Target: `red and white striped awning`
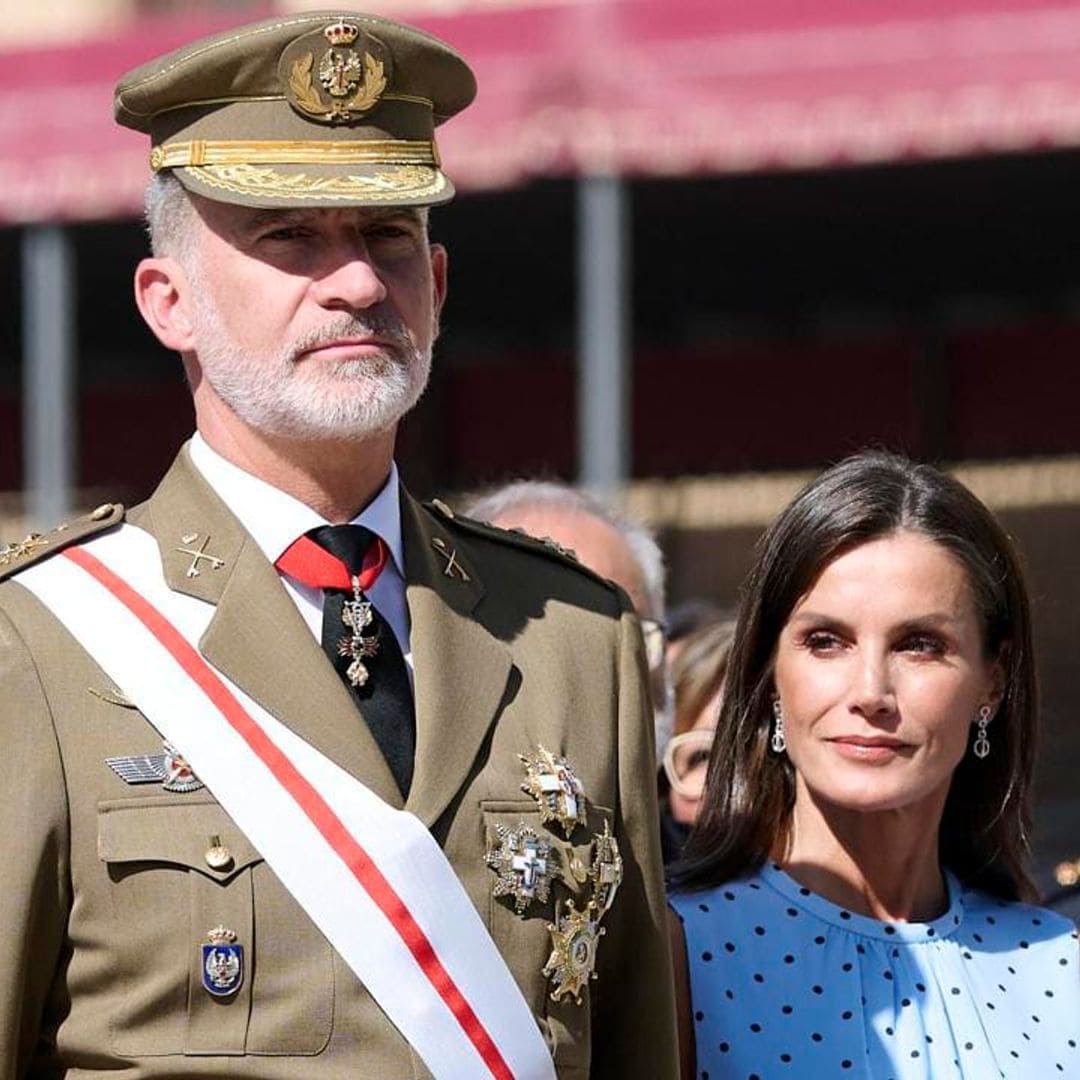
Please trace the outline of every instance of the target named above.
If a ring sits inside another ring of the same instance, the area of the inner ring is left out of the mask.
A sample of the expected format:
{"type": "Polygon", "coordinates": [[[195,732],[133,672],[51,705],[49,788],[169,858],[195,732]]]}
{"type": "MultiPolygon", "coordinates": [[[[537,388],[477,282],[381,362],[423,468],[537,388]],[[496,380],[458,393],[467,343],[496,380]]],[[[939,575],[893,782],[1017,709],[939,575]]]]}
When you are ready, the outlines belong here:
{"type": "MultiPolygon", "coordinates": [[[[553,0],[549,3],[468,11],[438,18],[421,13],[415,21],[450,41],[472,61],[481,92],[475,106],[444,128],[439,141],[446,165],[464,190],[514,185],[531,177],[604,172],[665,176],[902,160],[1080,145],[1080,5],[1031,0],[818,0],[553,0]]],[[[112,125],[111,88],[117,74],[159,52],[222,25],[172,21],[137,24],[113,39],[0,53],[0,220],[80,219],[130,214],[138,206],[146,171],[146,146],[139,137],[112,125]]]]}

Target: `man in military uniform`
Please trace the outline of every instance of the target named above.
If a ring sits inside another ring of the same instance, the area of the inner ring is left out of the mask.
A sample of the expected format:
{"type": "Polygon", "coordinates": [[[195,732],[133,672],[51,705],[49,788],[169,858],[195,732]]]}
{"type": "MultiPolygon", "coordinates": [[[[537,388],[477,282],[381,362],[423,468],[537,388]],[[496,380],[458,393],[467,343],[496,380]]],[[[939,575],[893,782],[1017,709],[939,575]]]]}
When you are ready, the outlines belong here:
{"type": "Polygon", "coordinates": [[[422,393],[446,284],[446,252],[427,241],[425,209],[452,196],[435,149],[434,127],[469,104],[473,77],[458,54],[424,33],[372,16],[324,12],[282,17],[197,42],[128,74],[117,87],[117,119],[151,137],[150,223],[154,253],[136,269],[136,301],[154,334],[183,358],[199,429],[148,502],[128,512],[108,503],[81,521],[0,548],[0,785],[7,824],[0,842],[0,1074],[7,1076],[111,1073],[144,1077],[669,1076],[675,1074],[672,1001],[656,828],[651,727],[640,632],[625,594],[543,545],[414,501],[399,483],[393,460],[395,425],[422,393]]]}

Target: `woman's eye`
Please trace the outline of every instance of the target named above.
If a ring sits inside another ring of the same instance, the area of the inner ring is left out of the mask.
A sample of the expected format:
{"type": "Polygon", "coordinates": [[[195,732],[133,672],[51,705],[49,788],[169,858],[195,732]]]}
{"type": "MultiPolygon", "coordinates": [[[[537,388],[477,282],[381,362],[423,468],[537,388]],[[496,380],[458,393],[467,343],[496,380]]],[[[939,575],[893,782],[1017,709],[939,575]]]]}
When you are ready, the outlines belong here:
{"type": "Polygon", "coordinates": [[[904,639],[901,645],[902,651],[933,655],[939,655],[945,652],[945,644],[941,639],[932,635],[916,634],[904,639]]]}
{"type": "Polygon", "coordinates": [[[807,634],[804,640],[806,647],[815,652],[827,652],[840,647],[842,643],[840,638],[831,632],[819,631],[814,631],[807,634]]]}

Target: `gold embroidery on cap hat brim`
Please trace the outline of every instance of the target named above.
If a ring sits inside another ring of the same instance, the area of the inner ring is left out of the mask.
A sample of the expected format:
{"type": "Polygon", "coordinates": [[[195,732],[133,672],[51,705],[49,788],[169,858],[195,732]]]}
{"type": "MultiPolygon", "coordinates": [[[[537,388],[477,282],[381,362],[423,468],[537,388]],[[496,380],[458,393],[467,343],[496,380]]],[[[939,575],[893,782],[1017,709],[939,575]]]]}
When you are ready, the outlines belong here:
{"type": "Polygon", "coordinates": [[[166,144],[154,148],[151,154],[151,167],[155,172],[165,168],[212,165],[311,164],[438,165],[438,160],[433,143],[428,141],[383,140],[326,141],[290,140],[192,140],[166,144]]]}
{"type": "Polygon", "coordinates": [[[187,167],[183,171],[196,182],[239,195],[254,196],[281,196],[291,198],[332,198],[353,199],[361,196],[370,201],[395,200],[404,197],[430,197],[439,195],[447,189],[447,178],[436,169],[419,166],[403,166],[371,176],[310,176],[306,174],[283,174],[273,169],[248,165],[187,167]]]}

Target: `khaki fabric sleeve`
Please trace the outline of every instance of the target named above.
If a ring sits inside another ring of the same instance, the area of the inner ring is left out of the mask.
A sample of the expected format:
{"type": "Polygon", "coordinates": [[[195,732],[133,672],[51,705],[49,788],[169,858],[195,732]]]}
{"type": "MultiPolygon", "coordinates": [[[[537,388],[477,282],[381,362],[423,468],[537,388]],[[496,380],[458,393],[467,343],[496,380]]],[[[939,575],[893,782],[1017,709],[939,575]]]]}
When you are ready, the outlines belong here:
{"type": "Polygon", "coordinates": [[[3,1080],[31,1075],[46,1023],[45,1014],[64,939],[69,897],[67,804],[62,765],[50,711],[31,656],[10,620],[0,611],[0,795],[4,825],[0,832],[0,1069],[3,1080]]]}
{"type": "Polygon", "coordinates": [[[620,634],[618,723],[619,727],[619,790],[615,829],[624,862],[625,879],[604,924],[607,930],[598,950],[599,979],[590,986],[597,1003],[591,1077],[668,1079],[678,1077],[673,979],[660,848],[652,709],[640,625],[623,596],[620,634]]]}

